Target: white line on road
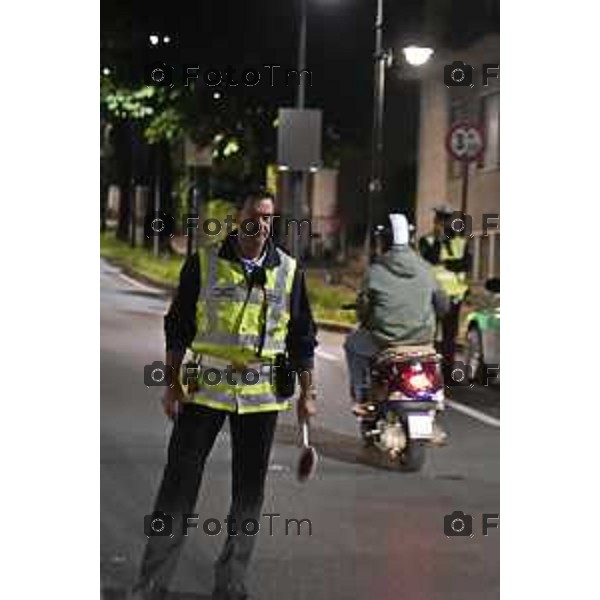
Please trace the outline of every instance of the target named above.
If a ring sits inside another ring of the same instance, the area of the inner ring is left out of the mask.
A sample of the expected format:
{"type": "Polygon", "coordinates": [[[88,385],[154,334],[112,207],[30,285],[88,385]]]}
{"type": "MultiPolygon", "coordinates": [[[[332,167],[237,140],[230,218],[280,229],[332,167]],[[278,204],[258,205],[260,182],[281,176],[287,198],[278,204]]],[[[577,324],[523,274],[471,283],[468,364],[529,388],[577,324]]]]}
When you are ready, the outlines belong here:
{"type": "Polygon", "coordinates": [[[143,284],[119,271],[118,276],[130,284],[140,289],[159,295],[162,292],[156,288],[151,287],[143,284]]]}
{"type": "Polygon", "coordinates": [[[455,410],[473,418],[485,424],[499,428],[500,428],[500,420],[486,414],[478,410],[452,400],[447,399],[446,404],[455,410]]]}

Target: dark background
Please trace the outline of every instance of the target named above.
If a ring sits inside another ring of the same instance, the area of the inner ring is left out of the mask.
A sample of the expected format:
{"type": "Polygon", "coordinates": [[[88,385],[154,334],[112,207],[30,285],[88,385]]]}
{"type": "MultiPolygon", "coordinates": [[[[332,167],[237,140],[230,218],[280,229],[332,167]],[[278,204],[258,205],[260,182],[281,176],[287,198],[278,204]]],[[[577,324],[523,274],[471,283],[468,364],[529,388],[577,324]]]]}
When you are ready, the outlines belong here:
{"type": "MultiPolygon", "coordinates": [[[[133,1],[101,0],[101,55],[103,65],[110,64],[119,80],[141,84],[144,66],[160,57],[175,65],[190,63],[222,69],[229,65],[240,71],[246,67],[279,64],[279,83],[273,88],[265,79],[266,69],[261,68],[261,83],[255,87],[221,88],[227,96],[245,95],[244,101],[273,109],[294,105],[296,86],[283,84],[283,71],[296,67],[300,0],[209,0],[133,1]],[[152,48],[147,39],[151,33],[168,34],[172,40],[168,47],[152,48]]],[[[342,156],[340,174],[340,209],[356,214],[361,222],[369,170],[373,96],[373,67],[375,0],[308,0],[307,68],[312,71],[312,86],[307,88],[307,107],[323,108],[326,134],[324,140],[325,152],[334,144],[337,157],[342,156]]],[[[460,47],[470,43],[483,33],[499,30],[499,0],[430,0],[385,0],[384,46],[398,54],[406,41],[427,33],[438,47],[460,47]]],[[[412,212],[416,185],[416,154],[419,108],[419,85],[417,81],[403,80],[397,71],[389,70],[386,81],[384,188],[384,205],[412,212]]],[[[275,144],[265,150],[268,157],[274,157],[275,144]]]]}

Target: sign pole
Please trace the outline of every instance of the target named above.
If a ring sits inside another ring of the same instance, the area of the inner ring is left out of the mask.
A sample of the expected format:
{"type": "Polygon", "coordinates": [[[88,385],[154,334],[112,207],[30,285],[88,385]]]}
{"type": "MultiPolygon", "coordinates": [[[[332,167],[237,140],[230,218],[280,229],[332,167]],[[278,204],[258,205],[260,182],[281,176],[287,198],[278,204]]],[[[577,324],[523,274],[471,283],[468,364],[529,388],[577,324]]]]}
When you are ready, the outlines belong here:
{"type": "Polygon", "coordinates": [[[465,160],[463,163],[462,191],[461,211],[463,214],[467,214],[468,185],[469,173],[469,161],[465,160]]]}
{"type": "MultiPolygon", "coordinates": [[[[298,224],[292,236],[291,245],[291,253],[296,259],[301,258],[302,252],[299,223],[302,219],[306,193],[306,174],[301,170],[293,173],[292,200],[292,219],[298,219],[298,224]]],[[[304,110],[306,93],[305,84],[305,79],[302,75],[302,71],[306,68],[307,9],[307,0],[301,0],[301,17],[298,48],[298,73],[299,83],[296,100],[296,108],[304,110]]]]}
{"type": "Polygon", "coordinates": [[[460,121],[453,124],[449,130],[446,137],[446,148],[453,159],[462,162],[462,178],[461,211],[464,215],[467,213],[469,169],[470,164],[475,162],[482,157],[485,147],[485,140],[483,131],[478,127],[469,123],[468,121],[460,121]]]}
{"type": "MultiPolygon", "coordinates": [[[[196,201],[197,193],[197,179],[195,170],[193,167],[189,167],[190,178],[191,186],[188,193],[190,193],[189,213],[193,215],[197,215],[197,205],[196,201]]],[[[187,245],[187,257],[191,256],[194,250],[195,230],[194,228],[191,232],[186,223],[187,245]]]]}

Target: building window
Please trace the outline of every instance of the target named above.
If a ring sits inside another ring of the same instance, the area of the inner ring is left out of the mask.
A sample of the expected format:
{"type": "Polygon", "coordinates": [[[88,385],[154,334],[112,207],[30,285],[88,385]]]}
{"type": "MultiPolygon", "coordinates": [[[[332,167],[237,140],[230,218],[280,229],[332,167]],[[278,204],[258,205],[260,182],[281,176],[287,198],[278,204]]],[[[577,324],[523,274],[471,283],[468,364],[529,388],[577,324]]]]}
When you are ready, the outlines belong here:
{"type": "Polygon", "coordinates": [[[494,93],[480,97],[480,122],[483,128],[486,141],[486,148],[481,160],[479,161],[478,166],[483,169],[495,169],[499,168],[500,160],[500,129],[499,125],[500,117],[500,93],[494,93]]]}

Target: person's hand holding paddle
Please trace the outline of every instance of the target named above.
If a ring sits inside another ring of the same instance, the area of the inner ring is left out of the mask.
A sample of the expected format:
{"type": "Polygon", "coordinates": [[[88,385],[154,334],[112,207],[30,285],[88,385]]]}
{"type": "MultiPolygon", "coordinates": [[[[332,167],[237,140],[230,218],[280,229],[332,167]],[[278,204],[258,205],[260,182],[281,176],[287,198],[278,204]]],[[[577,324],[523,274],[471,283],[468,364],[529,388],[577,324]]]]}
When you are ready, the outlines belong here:
{"type": "Polygon", "coordinates": [[[312,371],[303,370],[300,375],[300,384],[301,388],[299,397],[297,401],[297,417],[300,425],[312,417],[316,415],[316,391],[312,382],[312,371]]]}
{"type": "Polygon", "coordinates": [[[297,402],[297,413],[298,421],[302,429],[303,441],[303,449],[297,467],[297,477],[299,481],[303,482],[312,477],[316,469],[318,458],[316,450],[310,445],[309,436],[309,422],[310,418],[316,415],[316,391],[312,384],[312,373],[308,371],[303,371],[300,376],[301,389],[300,396],[297,402]]]}

